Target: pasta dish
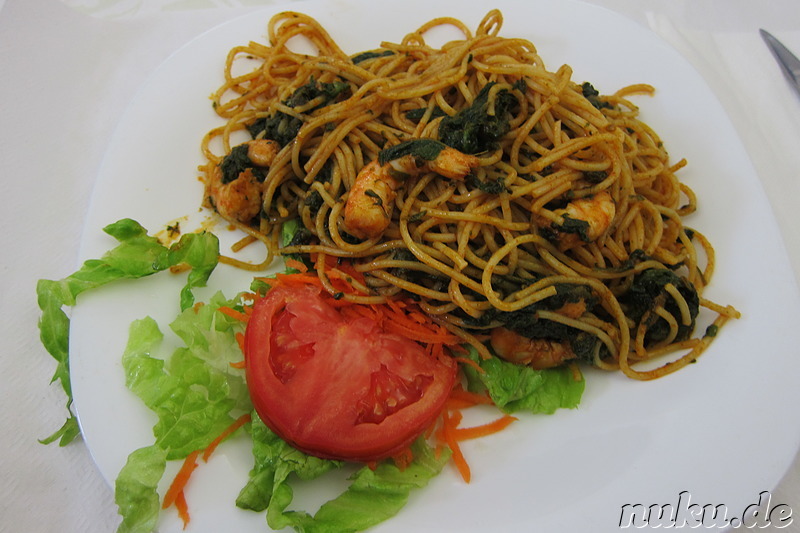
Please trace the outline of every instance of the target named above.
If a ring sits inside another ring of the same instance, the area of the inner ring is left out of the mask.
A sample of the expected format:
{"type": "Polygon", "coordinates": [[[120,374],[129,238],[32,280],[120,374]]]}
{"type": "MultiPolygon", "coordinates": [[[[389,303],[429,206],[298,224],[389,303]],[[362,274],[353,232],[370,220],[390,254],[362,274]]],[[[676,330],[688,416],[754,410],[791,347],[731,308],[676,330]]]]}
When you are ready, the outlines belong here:
{"type": "Polygon", "coordinates": [[[252,42],[232,49],[227,58],[224,84],[212,95],[215,112],[226,121],[203,138],[205,203],[249,236],[240,245],[262,240],[269,253],[258,266],[227,257],[221,260],[255,270],[265,269],[277,254],[296,256],[314,268],[324,287],[335,297],[367,304],[382,303],[401,296],[413,298],[428,317],[488,358],[490,353],[538,369],[582,362],[644,380],[660,377],[695,361],[728,319],[740,316],[736,310],[702,297],[715,269],[714,249],[702,233],[685,225],[685,218],[697,209],[697,198],[676,175],[687,161],[672,161],[658,134],[641,120],[630,96],[655,92],[649,85],[633,85],[602,95],[590,82],[576,81],[568,65],[549,71],[531,41],[500,36],[502,13],[493,9],[473,31],[455,18],[435,18],[397,42],[353,55],[344,52],[316,20],[288,11],[274,16],[268,25],[269,45],[252,42]],[[426,43],[426,33],[440,25],[456,26],[465,37],[435,48],[426,43]],[[359,291],[340,294],[331,280],[342,275],[342,264],[359,275],[348,277],[359,291]],[[319,51],[309,56],[292,50],[292,42],[300,36],[319,51]],[[286,240],[281,229],[289,221],[300,220],[300,230],[286,240]],[[702,308],[713,316],[703,332],[695,333],[702,308]],[[656,366],[642,363],[667,354],[679,354],[656,366]]]}

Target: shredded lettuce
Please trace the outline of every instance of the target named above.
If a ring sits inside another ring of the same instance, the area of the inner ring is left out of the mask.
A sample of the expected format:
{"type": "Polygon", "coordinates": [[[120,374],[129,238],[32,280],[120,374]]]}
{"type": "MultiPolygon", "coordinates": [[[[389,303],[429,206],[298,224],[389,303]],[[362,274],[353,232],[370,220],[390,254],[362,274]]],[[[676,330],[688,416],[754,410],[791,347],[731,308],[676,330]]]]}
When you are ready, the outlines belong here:
{"type": "Polygon", "coordinates": [[[147,317],[133,322],[130,327],[128,341],[122,359],[127,385],[159,418],[153,428],[154,444],[134,451],[119,474],[115,486],[115,498],[123,519],[118,532],[146,532],[155,530],[159,510],[157,486],[166,468],[167,461],[183,459],[194,451],[206,448],[219,435],[235,421],[233,415],[251,411],[252,407],[244,382],[243,371],[231,368],[229,363],[241,360],[242,354],[234,336],[243,330],[242,324],[217,311],[220,306],[240,306],[240,297],[228,301],[218,292],[206,304],[184,310],[169,326],[185,342],[165,360],[154,356],[163,340],[163,334],[154,319],[147,317]]]}
{"type": "Polygon", "coordinates": [[[123,519],[118,529],[118,533],[143,533],[154,531],[157,525],[161,506],[157,486],[164,473],[166,465],[166,451],[158,446],[153,445],[138,449],[130,454],[125,465],[120,472],[115,482],[115,500],[123,519]]]}
{"type": "Polygon", "coordinates": [[[180,293],[181,309],[186,309],[194,303],[193,289],[204,286],[217,264],[219,253],[219,243],[217,237],[210,233],[186,234],[176,243],[169,247],[163,245],[137,222],[130,219],[122,219],[102,229],[118,241],[118,245],[98,259],[87,260],[78,271],[61,280],[39,280],[36,288],[38,304],[42,313],[39,321],[40,339],[45,348],[57,362],[57,367],[51,382],[59,381],[67,396],[68,417],[64,425],[49,437],[40,441],[46,444],[59,440],[62,447],[67,444],[80,434],[77,418],[72,412],[72,392],[69,371],[69,318],[62,307],[75,305],[78,295],[87,290],[96,288],[117,280],[141,278],[180,264],[187,264],[192,268],[180,293]]]}
{"type": "Polygon", "coordinates": [[[582,377],[577,380],[570,368],[564,366],[545,370],[535,370],[529,367],[508,362],[496,357],[484,359],[470,346],[467,356],[480,365],[484,372],[479,372],[469,365],[461,365],[466,376],[469,390],[476,392],[487,391],[497,407],[507,413],[523,411],[534,413],[551,414],[560,408],[576,408],[580,402],[585,386],[585,381],[582,377]]]}
{"type": "Polygon", "coordinates": [[[301,511],[286,511],[293,498],[293,491],[289,481],[292,473],[300,479],[312,479],[341,466],[341,462],[316,458],[295,450],[270,431],[253,412],[252,432],[255,462],[248,484],[243,488],[236,502],[239,507],[259,511],[267,510],[267,524],[273,529],[279,530],[288,527],[307,533],[344,533],[361,531],[396,515],[406,503],[412,490],[426,486],[431,479],[440,473],[450,456],[449,451],[436,455],[423,439],[418,439],[411,448],[415,460],[403,470],[390,461],[383,461],[374,470],[365,465],[350,477],[350,484],[344,492],[321,506],[314,515],[301,511]]]}
{"type": "Polygon", "coordinates": [[[166,459],[183,459],[192,452],[206,447],[236,419],[230,413],[236,410],[250,411],[249,401],[232,397],[227,374],[215,369],[193,354],[193,347],[179,347],[166,362],[151,355],[159,345],[163,336],[155,321],[149,317],[134,322],[130,329],[129,341],[122,360],[126,378],[126,386],[140,398],[146,406],[158,415],[158,420],[154,428],[155,444],[166,451],[166,459]]]}

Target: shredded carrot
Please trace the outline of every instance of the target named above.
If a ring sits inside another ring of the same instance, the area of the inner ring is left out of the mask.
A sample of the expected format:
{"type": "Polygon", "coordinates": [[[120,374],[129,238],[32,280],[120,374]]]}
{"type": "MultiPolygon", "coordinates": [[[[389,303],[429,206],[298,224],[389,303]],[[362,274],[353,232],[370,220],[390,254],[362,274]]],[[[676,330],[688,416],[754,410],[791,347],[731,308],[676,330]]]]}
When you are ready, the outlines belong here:
{"type": "Polygon", "coordinates": [[[420,325],[413,322],[409,323],[405,323],[393,320],[400,317],[392,316],[386,323],[386,330],[390,332],[402,335],[419,342],[430,343],[455,344],[459,340],[454,336],[447,333],[443,333],[425,328],[420,325]]]}
{"type": "Polygon", "coordinates": [[[443,421],[441,434],[444,441],[450,449],[452,453],[451,457],[457,469],[466,483],[469,483],[471,478],[471,470],[462,452],[454,433],[454,430],[460,421],[460,413],[457,412],[453,414],[458,416],[453,416],[445,410],[442,417],[443,421]]]}
{"type": "Polygon", "coordinates": [[[479,438],[496,433],[504,429],[513,422],[519,419],[509,415],[505,415],[493,421],[482,425],[465,428],[452,428],[454,438],[458,441],[479,438]]]}
{"type": "Polygon", "coordinates": [[[425,315],[418,311],[413,311],[408,313],[408,317],[415,322],[422,324],[428,323],[429,319],[425,315]]]}
{"type": "Polygon", "coordinates": [[[241,321],[245,323],[249,321],[249,316],[245,313],[236,310],[226,306],[222,306],[217,309],[224,314],[234,319],[241,321]]]}
{"type": "Polygon", "coordinates": [[[308,271],[308,267],[303,262],[293,258],[285,258],[285,264],[287,268],[291,268],[299,272],[304,273],[308,271]]]}
{"type": "Polygon", "coordinates": [[[204,451],[202,457],[206,463],[213,452],[222,441],[239,428],[251,420],[251,415],[248,413],[241,416],[223,431],[204,451]]]}
{"type": "Polygon", "coordinates": [[[372,320],[381,325],[382,319],[379,313],[372,306],[352,305],[344,306],[338,311],[346,318],[352,319],[359,318],[367,318],[372,320]]]}
{"type": "Polygon", "coordinates": [[[187,455],[182,466],[176,475],[164,496],[161,508],[166,509],[174,504],[183,523],[184,530],[189,522],[190,518],[184,490],[193,472],[198,466],[197,460],[201,453],[203,460],[207,462],[210,456],[220,443],[226,438],[251,419],[250,413],[241,416],[230,425],[203,450],[196,450],[187,455]]]}
{"type": "Polygon", "coordinates": [[[389,300],[384,307],[387,330],[424,343],[440,343],[448,345],[454,345],[462,342],[459,338],[437,324],[421,313],[413,309],[409,311],[407,302],[395,300],[389,300]],[[420,323],[410,317],[408,313],[417,313],[417,317],[424,317],[424,322],[420,323]]]}
{"type": "Polygon", "coordinates": [[[502,431],[518,418],[508,415],[504,415],[497,419],[481,425],[464,428],[459,427],[463,418],[462,410],[480,405],[491,405],[495,402],[486,394],[475,393],[465,390],[462,384],[458,383],[452,390],[446,402],[445,407],[437,422],[426,433],[426,438],[434,437],[437,442],[435,449],[437,458],[445,446],[451,450],[451,458],[455,466],[465,482],[469,483],[471,479],[471,470],[459,443],[463,441],[487,436],[502,431]]]}
{"type": "Polygon", "coordinates": [[[321,286],[321,282],[317,276],[306,272],[307,273],[288,273],[290,274],[280,273],[276,274],[273,278],[264,278],[264,281],[272,287],[279,285],[308,285],[308,284],[321,286]]]}
{"type": "Polygon", "coordinates": [[[469,405],[492,404],[495,402],[486,394],[476,393],[465,390],[460,384],[451,391],[450,396],[451,399],[457,399],[462,401],[469,405]]]}
{"type": "Polygon", "coordinates": [[[478,373],[485,374],[485,370],[475,361],[471,359],[464,357],[454,357],[454,361],[455,360],[460,363],[465,364],[475,369],[478,373]]]}
{"type": "Polygon", "coordinates": [[[239,346],[239,347],[243,354],[245,352],[245,348],[244,343],[245,337],[243,333],[241,332],[236,332],[235,334],[235,338],[239,346]]]}
{"type": "Polygon", "coordinates": [[[185,498],[185,494],[182,490],[177,496],[175,502],[174,502],[179,516],[183,523],[183,529],[185,530],[190,520],[188,509],[188,505],[185,498]]]}
{"type": "Polygon", "coordinates": [[[357,271],[353,266],[351,261],[344,260],[330,255],[322,254],[311,254],[311,258],[317,271],[321,269],[328,274],[329,277],[336,277],[342,274],[349,276],[355,281],[364,285],[365,281],[363,273],[357,271]],[[339,272],[331,276],[329,271],[336,270],[339,272]],[[324,256],[324,262],[320,259],[324,256]]]}
{"type": "Polygon", "coordinates": [[[165,494],[162,506],[165,509],[174,504],[180,493],[181,494],[192,473],[197,466],[197,458],[200,452],[197,450],[190,453],[186,458],[181,468],[173,480],[169,488],[165,494]]]}
{"type": "Polygon", "coordinates": [[[402,471],[404,470],[412,463],[414,458],[412,450],[409,448],[405,448],[392,457],[393,460],[398,468],[402,471]]]}
{"type": "Polygon", "coordinates": [[[429,355],[433,358],[441,359],[441,358],[445,357],[444,345],[440,343],[434,343],[432,344],[427,344],[428,348],[427,350],[429,355]]]}
{"type": "MultiPolygon", "coordinates": [[[[235,338],[240,349],[243,354],[245,351],[245,347],[244,345],[245,337],[244,333],[240,332],[235,332],[235,338]]],[[[247,360],[243,359],[240,361],[228,363],[232,368],[241,369],[246,368],[246,361],[247,360]]]]}

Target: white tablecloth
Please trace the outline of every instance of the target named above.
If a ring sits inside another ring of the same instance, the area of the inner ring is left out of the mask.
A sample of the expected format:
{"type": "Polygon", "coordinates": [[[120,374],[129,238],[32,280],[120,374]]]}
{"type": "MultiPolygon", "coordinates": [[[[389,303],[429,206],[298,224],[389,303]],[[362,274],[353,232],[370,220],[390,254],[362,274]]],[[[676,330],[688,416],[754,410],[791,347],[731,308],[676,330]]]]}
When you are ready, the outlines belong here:
{"type": "MultiPolygon", "coordinates": [[[[55,365],[38,342],[35,280],[67,275],[78,265],[77,244],[93,184],[110,136],[122,112],[145,77],[176,48],[203,31],[247,11],[271,3],[267,0],[74,0],[0,0],[0,180],[3,202],[0,271],[0,392],[3,407],[0,416],[0,530],[11,533],[60,531],[88,533],[113,531],[119,522],[111,490],[96,470],[81,440],[64,448],[37,444],[36,439],[45,437],[62,423],[64,395],[58,386],[47,386],[55,365]]],[[[791,264],[800,280],[800,215],[795,207],[800,193],[800,97],[791,91],[757,33],[764,26],[800,53],[800,8],[795,0],[595,0],[654,30],[681,52],[702,73],[730,115],[755,166],[781,229],[791,264]]],[[[772,491],[773,501],[787,504],[800,514],[800,465],[796,460],[777,487],[758,488],[772,491]]],[[[800,532],[800,515],[783,531],[800,532]]],[[[800,424],[797,415],[786,424],[800,424]]]]}

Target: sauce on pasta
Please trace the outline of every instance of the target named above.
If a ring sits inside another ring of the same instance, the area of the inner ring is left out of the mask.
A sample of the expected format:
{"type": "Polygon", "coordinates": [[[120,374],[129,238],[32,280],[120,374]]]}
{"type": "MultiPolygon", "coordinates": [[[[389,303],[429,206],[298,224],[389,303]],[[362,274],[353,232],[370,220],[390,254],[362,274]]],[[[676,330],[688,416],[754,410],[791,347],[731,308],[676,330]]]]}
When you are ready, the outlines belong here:
{"type": "Polygon", "coordinates": [[[260,271],[278,254],[295,254],[313,262],[321,282],[332,294],[337,261],[347,261],[364,277],[360,293],[341,296],[365,303],[377,303],[410,294],[428,315],[487,357],[492,353],[539,369],[580,361],[645,380],[662,376],[695,361],[727,320],[740,316],[735,309],[709,301],[701,296],[715,269],[714,249],[701,233],[684,225],[684,219],[698,207],[694,193],[675,176],[686,161],[671,162],[658,134],[641,120],[629,96],[654,92],[647,84],[626,87],[603,96],[590,83],[575,81],[568,65],[549,71],[531,41],[500,36],[502,13],[493,9],[473,31],[455,18],[435,18],[396,43],[384,42],[375,49],[353,55],[345,53],[315,19],[299,13],[283,12],[269,20],[267,45],[253,42],[232,49],[227,56],[224,84],[213,94],[214,110],[225,122],[203,137],[205,204],[267,247],[267,258],[258,266],[223,257],[224,261],[260,271]],[[439,25],[454,25],[465,36],[436,48],[425,43],[426,32],[439,25]],[[294,219],[302,226],[292,242],[281,243],[281,227],[294,219]],[[315,46],[316,55],[293,52],[289,41],[300,36],[315,46]],[[709,309],[716,317],[701,335],[696,334],[699,308],[709,309]],[[680,354],[658,367],[637,364],[669,353],[680,354]]]}

